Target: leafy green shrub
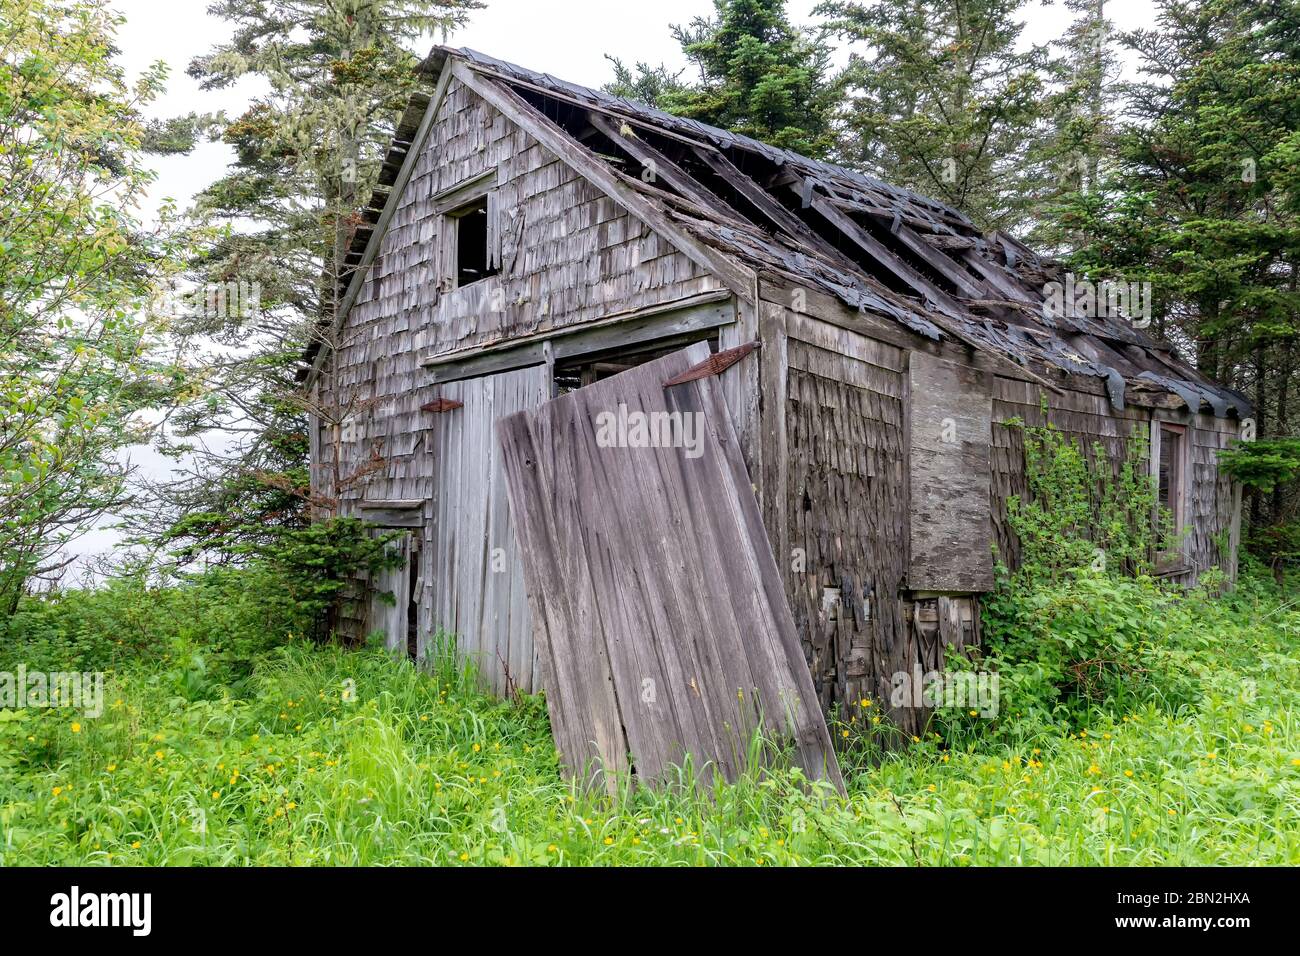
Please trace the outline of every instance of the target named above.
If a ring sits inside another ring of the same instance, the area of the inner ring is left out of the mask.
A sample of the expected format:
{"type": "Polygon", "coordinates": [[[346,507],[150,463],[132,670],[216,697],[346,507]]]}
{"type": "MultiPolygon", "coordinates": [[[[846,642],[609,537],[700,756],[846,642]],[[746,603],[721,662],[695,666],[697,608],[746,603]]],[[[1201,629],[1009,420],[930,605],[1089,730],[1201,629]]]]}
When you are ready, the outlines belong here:
{"type": "Polygon", "coordinates": [[[1118,568],[1134,573],[1149,570],[1155,544],[1151,517],[1155,510],[1156,487],[1147,469],[1149,454],[1147,443],[1139,430],[1128,441],[1125,458],[1113,463],[1104,445],[1096,442],[1087,454],[1079,441],[1051,425],[1030,427],[1017,420],[1007,423],[1022,430],[1028,496],[1012,496],[1007,503],[1009,523],[1021,546],[1021,563],[1016,576],[1022,580],[1045,581],[1060,580],[1079,567],[1118,568]]]}
{"type": "Polygon", "coordinates": [[[0,709],[0,775],[19,766],[25,762],[26,757],[28,730],[28,713],[22,710],[0,709]]]}
{"type": "Polygon", "coordinates": [[[268,541],[252,546],[250,552],[280,582],[279,605],[283,616],[299,618],[302,628],[320,640],[332,635],[341,602],[351,581],[361,573],[373,577],[386,568],[396,566],[402,559],[391,544],[400,537],[400,532],[377,533],[374,526],[350,516],[315,523],[304,528],[287,530],[268,541]]]}
{"type": "MultiPolygon", "coordinates": [[[[1131,440],[1124,460],[1113,462],[1100,445],[1086,455],[1079,443],[1051,425],[1032,427],[1023,427],[1028,495],[1008,502],[1008,520],[1021,545],[1022,564],[1013,571],[999,562],[996,589],[982,600],[984,647],[981,659],[952,661],[955,668],[986,667],[998,671],[1001,715],[996,723],[981,722],[981,733],[992,728],[1016,736],[1031,736],[1047,728],[1082,726],[1105,712],[1153,702],[1174,709],[1194,699],[1196,686],[1185,673],[1163,626],[1179,600],[1146,574],[1155,551],[1155,487],[1147,469],[1147,450],[1140,434],[1131,440]]],[[[972,723],[958,715],[939,714],[950,737],[968,731],[972,723]]]]}
{"type": "Polygon", "coordinates": [[[984,616],[987,662],[999,672],[1001,710],[1007,724],[1020,732],[1046,726],[1084,726],[1103,711],[1121,712],[1155,701],[1173,709],[1194,700],[1195,685],[1179,666],[1179,660],[1167,643],[1168,634],[1162,625],[1178,600],[1147,577],[1132,578],[1080,569],[1061,581],[1027,584],[1006,576],[985,600],[984,616]]]}
{"type": "Polygon", "coordinates": [[[112,671],[141,656],[169,664],[184,661],[184,672],[177,672],[170,682],[186,699],[197,699],[201,684],[210,687],[239,680],[251,672],[253,659],[302,629],[305,618],[282,600],[282,583],[263,566],[244,569],[218,568],[190,576],[179,587],[160,587],[137,575],[110,580],[97,590],[71,590],[23,600],[17,613],[0,627],[0,669],[12,670],[20,662],[30,670],[59,671],[112,671]]]}

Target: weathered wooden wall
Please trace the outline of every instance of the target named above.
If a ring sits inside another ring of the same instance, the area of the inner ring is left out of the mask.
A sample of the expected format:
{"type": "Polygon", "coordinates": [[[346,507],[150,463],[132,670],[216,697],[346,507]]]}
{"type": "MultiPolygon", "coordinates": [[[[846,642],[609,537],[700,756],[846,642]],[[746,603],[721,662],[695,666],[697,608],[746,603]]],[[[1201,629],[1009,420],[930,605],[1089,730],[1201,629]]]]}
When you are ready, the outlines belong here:
{"type": "MultiPolygon", "coordinates": [[[[799,301],[814,315],[790,307],[790,291],[764,285],[764,351],[779,355],[787,401],[783,407],[784,511],[765,517],[788,583],[789,598],[822,705],[862,720],[861,699],[883,708],[906,734],[920,729],[929,714],[917,708],[890,708],[891,677],[897,673],[943,669],[946,644],[961,649],[980,643],[978,593],[991,587],[992,546],[1015,567],[1020,551],[1006,520],[1007,499],[1026,492],[1022,431],[1005,423],[1014,417],[1035,425],[1045,421],[1040,405],[1045,395],[1051,421],[1090,452],[1097,441],[1116,470],[1135,427],[1148,434],[1153,416],[1192,425],[1186,574],[1173,578],[1189,582],[1207,568],[1230,561],[1217,545],[1235,534],[1233,487],[1216,466],[1213,452],[1235,434],[1236,422],[1176,412],[1165,402],[1114,410],[1104,395],[1085,391],[1047,392],[1039,386],[962,366],[962,349],[911,350],[850,329],[869,325],[831,300],[810,296],[799,301]],[[917,401],[927,436],[948,416],[971,427],[970,443],[958,446],[947,463],[931,461],[926,481],[917,482],[917,401]],[[940,357],[972,388],[966,399],[936,402],[935,370],[940,357]],[[966,508],[943,527],[914,527],[951,508],[966,508]],[[936,573],[918,574],[913,566],[919,560],[936,573]],[[960,491],[982,487],[982,501],[960,491]],[[987,431],[972,424],[975,417],[990,423],[987,431]],[[918,380],[926,393],[912,394],[918,380]]],[[[764,406],[764,432],[771,428],[771,410],[764,406]]]]}
{"type": "Polygon", "coordinates": [[[1184,547],[1193,572],[1183,580],[1193,584],[1198,573],[1210,567],[1219,566],[1232,580],[1236,579],[1241,510],[1241,489],[1218,465],[1218,452],[1229,447],[1238,436],[1240,426],[1237,421],[1200,414],[1186,417],[1192,442],[1189,506],[1189,521],[1192,527],[1184,547]]]}
{"type": "Polygon", "coordinates": [[[1236,569],[1235,543],[1240,514],[1239,494],[1228,476],[1218,468],[1217,451],[1227,447],[1239,428],[1235,419],[1225,419],[1169,407],[1166,401],[1154,406],[1132,404],[1116,410],[1104,395],[1075,389],[1053,394],[1031,383],[997,377],[994,384],[992,514],[999,556],[1012,567],[1019,566],[1020,546],[1007,520],[1007,500],[1013,496],[1022,497],[1027,493],[1022,429],[1007,423],[1015,419],[1034,427],[1050,422],[1091,457],[1099,444],[1116,474],[1130,449],[1132,439],[1139,433],[1148,444],[1153,420],[1163,420],[1188,426],[1190,445],[1186,523],[1188,531],[1181,545],[1186,570],[1168,575],[1174,581],[1192,585],[1202,572],[1217,566],[1232,577],[1236,569]]]}
{"type": "Polygon", "coordinates": [[[942,669],[944,642],[961,648],[978,642],[977,612],[973,598],[945,595],[915,599],[908,590],[909,528],[907,386],[908,353],[901,349],[770,301],[763,308],[781,314],[774,324],[784,332],[786,357],[784,543],[777,557],[787,582],[788,597],[822,707],[849,720],[864,721],[882,713],[907,734],[919,730],[927,716],[923,710],[891,705],[891,682],[896,673],[942,669]]]}
{"type": "Polygon", "coordinates": [[[439,628],[455,636],[459,654],[476,665],[490,688],[501,697],[513,692],[531,693],[540,690],[519,553],[511,524],[500,449],[494,433],[495,423],[504,416],[539,406],[551,397],[548,370],[543,364],[443,385],[442,397],[463,403],[463,407],[436,414],[430,437],[430,458],[434,471],[422,571],[423,588],[419,634],[421,658],[432,634],[439,628]]]}
{"type": "Polygon", "coordinates": [[[880,676],[900,669],[907,650],[898,638],[904,632],[906,611],[900,598],[906,571],[906,491],[903,450],[905,440],[900,373],[793,338],[813,325],[807,321],[792,325],[787,401],[789,554],[780,556],[788,573],[790,601],[823,706],[831,710],[836,704],[868,698],[880,702],[880,676]],[[863,386],[874,375],[884,392],[863,386]]]}
{"type": "Polygon", "coordinates": [[[992,376],[966,364],[940,359],[922,351],[908,354],[907,404],[909,419],[909,565],[907,583],[912,591],[983,592],[993,586],[993,562],[989,543],[991,532],[989,512],[992,376]]]}

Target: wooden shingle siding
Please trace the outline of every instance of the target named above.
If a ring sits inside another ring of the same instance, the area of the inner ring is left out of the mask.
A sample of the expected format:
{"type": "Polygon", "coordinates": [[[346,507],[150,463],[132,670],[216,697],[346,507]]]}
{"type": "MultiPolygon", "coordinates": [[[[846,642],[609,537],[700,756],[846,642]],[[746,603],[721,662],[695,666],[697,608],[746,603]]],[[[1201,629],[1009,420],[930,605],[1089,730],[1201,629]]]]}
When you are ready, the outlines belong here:
{"type": "Polygon", "coordinates": [[[355,324],[389,316],[393,332],[406,323],[414,329],[412,346],[423,353],[434,354],[545,329],[599,319],[609,313],[723,287],[649,229],[454,79],[372,269],[354,307],[355,324]],[[438,282],[447,271],[438,262],[439,217],[434,214],[434,197],[495,168],[502,274],[461,289],[439,291],[438,282]]]}
{"type": "Polygon", "coordinates": [[[791,554],[780,556],[787,577],[792,610],[824,709],[866,697],[880,703],[888,675],[903,668],[904,609],[900,594],[906,571],[906,490],[903,466],[903,412],[901,400],[810,371],[790,368],[786,420],[789,449],[788,522],[791,554]]]}
{"type": "Polygon", "coordinates": [[[908,590],[909,508],[907,479],[908,441],[905,404],[907,355],[894,346],[795,312],[787,315],[790,333],[786,407],[789,553],[778,556],[787,579],[791,606],[823,709],[862,721],[883,713],[906,736],[922,731],[929,710],[892,703],[894,676],[905,672],[909,678],[943,668],[946,644],[960,649],[979,644],[978,603],[975,597],[955,595],[913,598],[908,590]]]}
{"type": "Polygon", "coordinates": [[[1218,465],[1218,453],[1232,445],[1239,436],[1239,423],[1202,414],[1195,416],[1188,431],[1191,438],[1191,466],[1187,520],[1190,532],[1185,543],[1185,552],[1193,572],[1184,579],[1194,584],[1196,573],[1217,565],[1233,580],[1236,574],[1236,540],[1239,533],[1240,489],[1218,465]]]}

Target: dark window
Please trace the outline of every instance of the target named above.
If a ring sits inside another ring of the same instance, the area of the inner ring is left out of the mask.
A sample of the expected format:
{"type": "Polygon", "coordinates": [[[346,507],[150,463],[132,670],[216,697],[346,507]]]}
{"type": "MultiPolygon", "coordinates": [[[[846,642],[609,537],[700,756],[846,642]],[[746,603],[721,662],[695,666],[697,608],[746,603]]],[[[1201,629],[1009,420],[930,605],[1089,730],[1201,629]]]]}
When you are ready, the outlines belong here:
{"type": "Polygon", "coordinates": [[[1162,423],[1160,429],[1158,474],[1159,484],[1158,500],[1163,512],[1167,514],[1173,532],[1181,530],[1183,518],[1182,507],[1184,478],[1183,471],[1185,431],[1182,427],[1162,423]]]}
{"type": "Polygon", "coordinates": [[[496,274],[498,270],[490,266],[488,216],[488,201],[486,196],[456,210],[450,214],[455,230],[456,261],[455,265],[456,287],[461,287],[496,274]]]}

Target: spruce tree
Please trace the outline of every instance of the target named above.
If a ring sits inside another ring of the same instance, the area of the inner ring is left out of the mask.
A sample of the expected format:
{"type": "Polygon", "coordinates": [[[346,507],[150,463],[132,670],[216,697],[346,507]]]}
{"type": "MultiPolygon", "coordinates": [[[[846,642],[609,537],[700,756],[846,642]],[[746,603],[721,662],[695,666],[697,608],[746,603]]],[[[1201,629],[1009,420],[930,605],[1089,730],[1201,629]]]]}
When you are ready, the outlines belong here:
{"type": "Polygon", "coordinates": [[[848,42],[851,60],[840,77],[844,131],[839,150],[845,162],[959,208],[984,229],[1022,226],[1032,201],[1033,145],[1044,132],[1048,58],[1045,47],[1017,48],[1023,24],[1017,20],[1024,0],[833,0],[818,7],[831,34],[848,42]]]}
{"type": "MultiPolygon", "coordinates": [[[[1282,440],[1295,434],[1297,396],[1293,387],[1300,308],[1300,206],[1300,5],[1291,0],[1261,4],[1248,0],[1158,0],[1156,24],[1123,38],[1140,57],[1141,81],[1129,89],[1129,115],[1116,143],[1115,167],[1100,192],[1068,206],[1069,226],[1087,239],[1071,259],[1078,269],[1140,277],[1152,282],[1156,309],[1154,329],[1182,347],[1208,376],[1244,391],[1253,399],[1256,434],[1282,440]]],[[[1256,528],[1291,520],[1297,497],[1293,483],[1252,493],[1250,512],[1256,528]]]]}
{"type": "Polygon", "coordinates": [[[835,144],[832,123],[836,94],[828,79],[830,50],[810,33],[796,28],[787,17],[784,0],[714,0],[714,14],[671,29],[697,76],[691,81],[681,81],[681,74],[639,63],[634,73],[613,57],[616,77],[607,89],[618,94],[648,101],[659,108],[814,157],[825,157],[835,144]]]}

